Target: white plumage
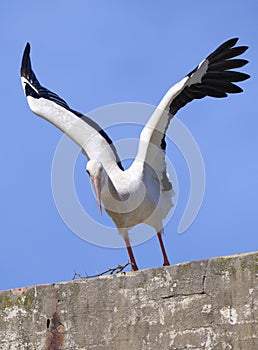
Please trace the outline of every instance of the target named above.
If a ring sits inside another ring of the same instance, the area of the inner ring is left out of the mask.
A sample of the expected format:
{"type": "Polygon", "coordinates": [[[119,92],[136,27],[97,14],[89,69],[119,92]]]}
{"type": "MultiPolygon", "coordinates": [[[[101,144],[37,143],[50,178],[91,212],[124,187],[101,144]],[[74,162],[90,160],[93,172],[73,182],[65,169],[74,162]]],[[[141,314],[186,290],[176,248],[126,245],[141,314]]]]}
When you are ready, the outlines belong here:
{"type": "Polygon", "coordinates": [[[94,187],[99,208],[102,214],[102,203],[116,225],[119,232],[123,237],[128,251],[133,271],[138,269],[130,243],[128,231],[137,224],[145,223],[156,229],[164,260],[162,265],[170,265],[162,239],[163,227],[162,223],[172,206],[173,189],[166,170],[165,155],[166,144],[165,135],[171,119],[180,108],[190,101],[208,96],[217,97],[226,97],[228,93],[237,93],[243,90],[232,82],[242,81],[250,77],[246,74],[230,70],[244,66],[249,61],[233,58],[247,51],[247,46],[233,47],[239,39],[235,38],[227,41],[219,47],[205,59],[191,72],[179,82],[169,89],[155,110],[150,119],[141,132],[137,156],[129,169],[124,170],[122,166],[116,150],[107,134],[91,119],[71,109],[66,102],[53,92],[41,86],[31,68],[30,53],[30,45],[27,43],[23,56],[21,70],[21,80],[31,111],[50,122],[63,131],[81,147],[89,160],[86,168],[94,187]]]}

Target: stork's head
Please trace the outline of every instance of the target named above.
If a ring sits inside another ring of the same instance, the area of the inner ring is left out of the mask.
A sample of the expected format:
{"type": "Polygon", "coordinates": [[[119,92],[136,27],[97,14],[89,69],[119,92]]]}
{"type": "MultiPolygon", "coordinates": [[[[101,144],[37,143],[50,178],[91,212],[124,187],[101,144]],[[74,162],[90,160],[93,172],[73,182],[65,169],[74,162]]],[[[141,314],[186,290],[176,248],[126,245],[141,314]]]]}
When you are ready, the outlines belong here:
{"type": "Polygon", "coordinates": [[[102,164],[99,162],[95,160],[89,160],[86,167],[86,170],[90,177],[90,179],[94,187],[95,192],[98,205],[100,211],[100,215],[102,215],[101,198],[101,190],[104,184],[105,180],[103,174],[104,170],[102,164]]]}

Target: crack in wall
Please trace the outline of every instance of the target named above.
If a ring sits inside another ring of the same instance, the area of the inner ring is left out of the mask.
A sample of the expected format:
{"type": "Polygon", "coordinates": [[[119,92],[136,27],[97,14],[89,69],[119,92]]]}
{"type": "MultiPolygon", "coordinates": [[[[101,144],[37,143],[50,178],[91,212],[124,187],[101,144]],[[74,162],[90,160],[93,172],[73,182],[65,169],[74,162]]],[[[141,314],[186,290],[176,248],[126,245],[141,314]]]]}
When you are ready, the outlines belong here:
{"type": "Polygon", "coordinates": [[[120,278],[97,279],[86,282],[70,282],[53,285],[35,287],[35,293],[31,289],[19,291],[19,294],[6,291],[0,294],[0,349],[21,349],[53,350],[70,349],[77,350],[88,349],[119,350],[128,348],[148,350],[156,348],[174,350],[201,350],[237,348],[254,349],[257,338],[254,327],[257,327],[255,296],[256,280],[254,263],[257,252],[229,258],[215,258],[204,261],[187,263],[169,267],[143,270],[120,278]]]}

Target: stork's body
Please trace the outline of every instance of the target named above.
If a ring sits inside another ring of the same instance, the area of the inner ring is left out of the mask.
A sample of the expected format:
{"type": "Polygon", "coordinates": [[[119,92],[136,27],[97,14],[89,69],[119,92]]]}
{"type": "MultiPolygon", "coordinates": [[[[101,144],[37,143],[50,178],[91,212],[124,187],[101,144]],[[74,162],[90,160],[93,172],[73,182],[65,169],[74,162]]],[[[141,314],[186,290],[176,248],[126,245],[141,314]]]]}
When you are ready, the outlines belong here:
{"type": "Polygon", "coordinates": [[[116,150],[107,134],[91,119],[73,110],[56,94],[41,86],[31,68],[29,43],[25,49],[22,62],[21,73],[22,84],[30,107],[33,112],[49,121],[68,135],[81,147],[88,158],[87,169],[94,187],[99,208],[102,213],[102,202],[107,213],[113,220],[119,232],[123,236],[130,258],[133,271],[138,269],[131,247],[128,232],[131,228],[141,223],[145,223],[156,229],[163,256],[163,265],[170,265],[162,239],[163,227],[162,223],[172,206],[173,189],[166,170],[165,155],[166,144],[165,135],[171,119],[180,108],[190,101],[208,96],[217,97],[226,97],[228,93],[237,93],[243,90],[233,83],[249,78],[248,74],[231,71],[231,69],[244,66],[248,61],[241,59],[231,59],[246,51],[246,46],[233,47],[239,39],[231,39],[224,43],[204,60],[189,74],[167,92],[143,129],[140,138],[137,156],[129,169],[124,170],[122,166],[116,150]]]}
{"type": "Polygon", "coordinates": [[[152,168],[148,167],[148,171],[143,161],[136,160],[130,168],[124,171],[116,167],[110,173],[110,175],[107,174],[101,163],[93,161],[89,161],[87,165],[87,169],[94,184],[97,199],[101,209],[100,198],[108,215],[112,218],[119,232],[124,238],[131,262],[134,270],[138,269],[132,251],[128,234],[129,229],[144,222],[154,228],[157,232],[163,255],[164,260],[162,265],[170,265],[167,257],[162,239],[162,235],[163,228],[162,223],[172,206],[172,198],[173,192],[172,187],[165,191],[161,184],[161,180],[152,168]]]}

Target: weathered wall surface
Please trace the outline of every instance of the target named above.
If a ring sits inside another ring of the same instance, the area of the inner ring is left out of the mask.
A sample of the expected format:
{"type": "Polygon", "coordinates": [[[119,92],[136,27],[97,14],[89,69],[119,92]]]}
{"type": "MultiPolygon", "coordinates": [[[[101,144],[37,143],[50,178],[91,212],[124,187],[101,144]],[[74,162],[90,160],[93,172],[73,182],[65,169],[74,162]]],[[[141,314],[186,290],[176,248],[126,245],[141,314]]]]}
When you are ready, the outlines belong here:
{"type": "Polygon", "coordinates": [[[75,281],[50,285],[42,285],[21,289],[0,292],[0,349],[75,350],[100,350],[104,349],[113,350],[147,350],[151,349],[178,350],[200,349],[211,350],[258,350],[257,272],[258,252],[235,256],[223,257],[181,264],[174,266],[143,270],[138,272],[122,274],[88,280],[75,281]]]}

